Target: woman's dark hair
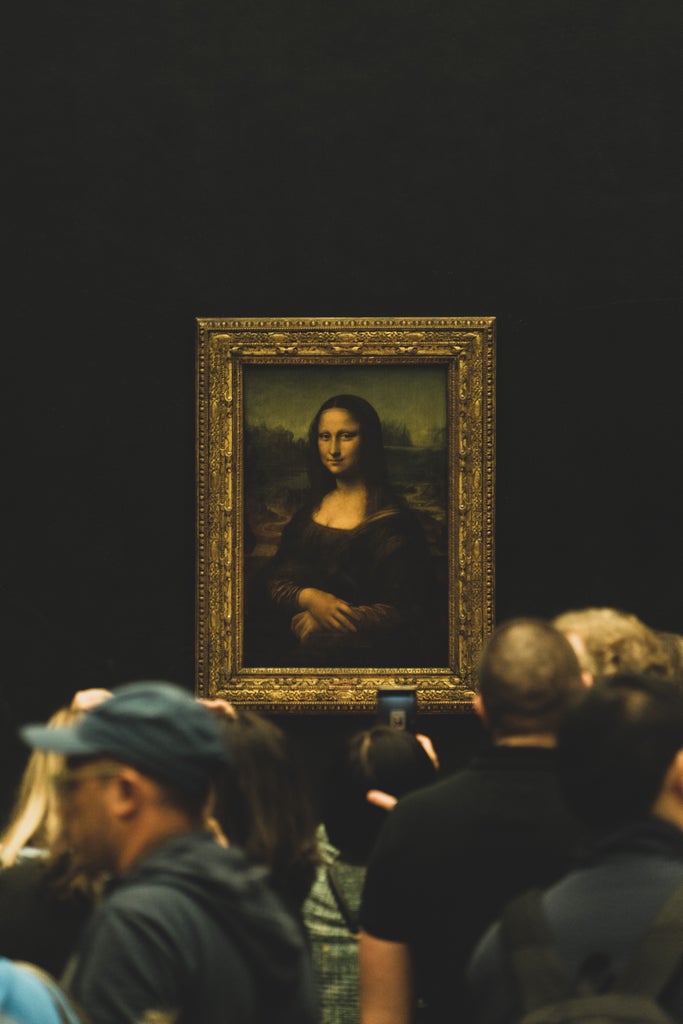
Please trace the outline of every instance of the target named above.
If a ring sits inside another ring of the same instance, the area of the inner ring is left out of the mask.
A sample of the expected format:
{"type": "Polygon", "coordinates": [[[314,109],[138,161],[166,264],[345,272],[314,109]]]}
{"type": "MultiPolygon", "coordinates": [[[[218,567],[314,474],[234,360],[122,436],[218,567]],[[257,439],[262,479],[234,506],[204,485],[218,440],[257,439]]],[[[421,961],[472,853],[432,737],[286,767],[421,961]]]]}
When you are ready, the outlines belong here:
{"type": "Polygon", "coordinates": [[[436,767],[417,738],[408,731],[394,729],[385,725],[379,725],[352,734],[330,766],[323,797],[322,817],[330,842],[338,848],[342,859],[350,863],[365,864],[388,812],[369,803],[366,798],[367,790],[379,789],[399,798],[410,791],[433,782],[437,774],[436,767]]]}
{"type": "Polygon", "coordinates": [[[387,490],[385,453],[380,419],[374,407],[362,397],[348,394],[340,394],[330,398],[321,405],[309,428],[307,453],[308,471],[313,501],[317,505],[326,494],[336,487],[335,476],[322,464],[318,446],[319,421],[322,413],[330,409],[344,409],[359,423],[361,440],[360,457],[360,470],[368,490],[368,513],[375,511],[380,507],[387,490]]]}
{"type": "Polygon", "coordinates": [[[217,790],[215,816],[231,844],[242,847],[251,861],[269,867],[271,884],[293,912],[298,913],[315,877],[319,859],[316,837],[316,821],[313,799],[303,765],[288,736],[274,723],[254,712],[240,709],[236,717],[222,719],[232,760],[217,790]]]}

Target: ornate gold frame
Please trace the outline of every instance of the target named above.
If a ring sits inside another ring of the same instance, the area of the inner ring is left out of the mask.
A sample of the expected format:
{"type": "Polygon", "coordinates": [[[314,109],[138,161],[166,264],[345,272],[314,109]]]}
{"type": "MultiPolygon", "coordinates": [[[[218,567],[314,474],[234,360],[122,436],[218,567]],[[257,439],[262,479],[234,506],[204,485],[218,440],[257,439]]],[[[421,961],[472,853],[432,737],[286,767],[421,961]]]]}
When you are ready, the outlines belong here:
{"type": "Polygon", "coordinates": [[[416,686],[421,712],[456,712],[470,708],[476,659],[482,643],[493,626],[494,571],[495,413],[495,318],[488,316],[409,318],[375,317],[205,318],[197,319],[197,506],[196,689],[199,696],[220,697],[271,712],[322,713],[365,712],[373,710],[378,686],[416,686]],[[245,367],[254,366],[444,366],[446,379],[448,507],[448,667],[421,669],[251,669],[241,665],[244,569],[243,526],[243,375],[245,367]]]}

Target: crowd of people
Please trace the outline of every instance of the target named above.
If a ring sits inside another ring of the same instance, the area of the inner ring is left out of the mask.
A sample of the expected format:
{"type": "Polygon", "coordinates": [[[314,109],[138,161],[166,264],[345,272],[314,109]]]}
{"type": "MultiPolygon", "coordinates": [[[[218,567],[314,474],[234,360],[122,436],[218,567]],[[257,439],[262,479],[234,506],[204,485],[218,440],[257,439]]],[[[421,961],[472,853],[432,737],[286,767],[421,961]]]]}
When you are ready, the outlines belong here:
{"type": "Polygon", "coordinates": [[[185,688],[166,681],[131,682],[109,690],[81,690],[45,723],[21,726],[28,757],[14,808],[0,837],[0,1022],[8,1024],[352,1024],[511,1024],[549,1004],[583,1000],[607,1020],[624,1006],[635,1020],[651,1020],[651,1007],[683,1023],[683,637],[650,628],[634,615],[613,608],[584,608],[547,620],[521,617],[498,624],[481,651],[473,710],[484,725],[482,744],[467,766],[443,775],[430,737],[378,724],[345,737],[331,760],[319,802],[292,738],[264,714],[219,700],[199,700],[185,688]]]}

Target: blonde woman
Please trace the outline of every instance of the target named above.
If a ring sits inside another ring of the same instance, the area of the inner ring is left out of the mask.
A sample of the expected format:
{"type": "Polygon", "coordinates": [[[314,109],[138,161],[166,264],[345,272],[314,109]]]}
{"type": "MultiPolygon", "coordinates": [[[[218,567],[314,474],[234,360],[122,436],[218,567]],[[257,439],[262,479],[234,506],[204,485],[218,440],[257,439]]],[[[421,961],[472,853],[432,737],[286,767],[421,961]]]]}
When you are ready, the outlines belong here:
{"type": "MultiPolygon", "coordinates": [[[[56,795],[50,779],[64,768],[64,756],[35,750],[29,758],[20,782],[16,801],[5,830],[0,836],[0,867],[7,868],[30,858],[46,856],[58,840],[60,829],[56,795]]],[[[81,716],[81,712],[64,707],[58,710],[49,720],[49,726],[59,727],[71,724],[81,716]]]]}
{"type": "MultiPolygon", "coordinates": [[[[57,977],[61,974],[92,908],[99,884],[79,869],[63,840],[56,793],[52,780],[64,767],[64,757],[58,754],[34,751],[29,758],[18,789],[17,798],[4,832],[0,836],[0,950],[7,958],[35,964],[57,977]]],[[[76,721],[85,712],[74,706],[60,709],[48,720],[51,727],[61,727],[76,721]]]]}

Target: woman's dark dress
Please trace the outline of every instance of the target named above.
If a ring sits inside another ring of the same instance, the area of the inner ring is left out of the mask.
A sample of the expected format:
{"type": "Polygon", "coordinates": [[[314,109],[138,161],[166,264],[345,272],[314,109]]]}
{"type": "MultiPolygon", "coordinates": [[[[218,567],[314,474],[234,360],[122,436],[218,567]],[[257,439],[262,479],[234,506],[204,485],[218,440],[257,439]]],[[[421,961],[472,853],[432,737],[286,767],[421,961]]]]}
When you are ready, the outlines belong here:
{"type": "Polygon", "coordinates": [[[278,552],[251,593],[247,609],[245,660],[250,665],[305,667],[433,667],[446,664],[446,598],[437,588],[430,549],[416,514],[406,507],[391,507],[380,510],[351,531],[319,525],[313,519],[311,506],[297,512],[284,530],[278,552]],[[362,618],[356,632],[317,631],[301,643],[291,630],[292,618],[303,611],[297,600],[300,589],[311,587],[330,593],[359,609],[362,618]]]}

